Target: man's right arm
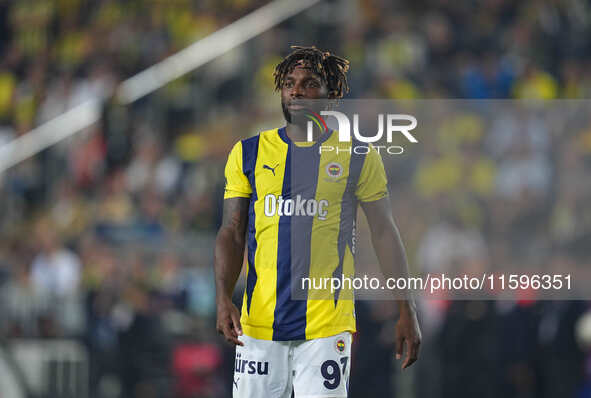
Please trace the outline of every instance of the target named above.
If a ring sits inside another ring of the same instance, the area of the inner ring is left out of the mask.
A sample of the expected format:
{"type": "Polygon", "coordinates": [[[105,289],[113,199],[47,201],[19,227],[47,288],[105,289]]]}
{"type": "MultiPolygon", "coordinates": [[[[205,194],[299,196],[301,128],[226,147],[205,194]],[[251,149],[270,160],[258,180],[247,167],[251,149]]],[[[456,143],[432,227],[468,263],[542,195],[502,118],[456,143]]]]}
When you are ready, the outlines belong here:
{"type": "Polygon", "coordinates": [[[218,232],[215,245],[214,258],[215,281],[216,285],[217,327],[218,332],[223,335],[228,342],[239,345],[244,345],[237,339],[242,333],[240,321],[240,312],[232,301],[232,295],[243,264],[245,244],[245,235],[248,217],[249,198],[239,197],[224,199],[222,224],[218,232]]]}

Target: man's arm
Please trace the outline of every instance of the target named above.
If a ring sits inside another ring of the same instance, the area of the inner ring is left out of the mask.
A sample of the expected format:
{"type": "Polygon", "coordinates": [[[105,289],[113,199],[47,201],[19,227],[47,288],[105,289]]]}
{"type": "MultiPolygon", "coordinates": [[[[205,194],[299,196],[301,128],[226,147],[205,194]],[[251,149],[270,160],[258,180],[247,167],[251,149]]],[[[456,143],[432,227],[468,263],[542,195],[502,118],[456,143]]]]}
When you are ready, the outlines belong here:
{"type": "MultiPolygon", "coordinates": [[[[366,216],[371,232],[371,240],[385,278],[408,278],[408,267],[404,247],[392,215],[389,196],[375,201],[360,203],[366,216]]],[[[421,334],[416,313],[416,306],[409,291],[404,298],[396,300],[398,305],[400,316],[396,326],[396,356],[398,360],[402,357],[404,341],[408,349],[406,357],[402,365],[402,369],[406,368],[417,360],[421,341],[421,334]]]]}
{"type": "Polygon", "coordinates": [[[242,332],[240,321],[240,312],[232,301],[232,295],[243,264],[245,244],[245,234],[248,217],[249,198],[237,197],[224,200],[222,224],[218,232],[215,245],[214,258],[215,282],[216,288],[217,322],[217,331],[224,336],[229,343],[243,345],[238,339],[242,332]]]}

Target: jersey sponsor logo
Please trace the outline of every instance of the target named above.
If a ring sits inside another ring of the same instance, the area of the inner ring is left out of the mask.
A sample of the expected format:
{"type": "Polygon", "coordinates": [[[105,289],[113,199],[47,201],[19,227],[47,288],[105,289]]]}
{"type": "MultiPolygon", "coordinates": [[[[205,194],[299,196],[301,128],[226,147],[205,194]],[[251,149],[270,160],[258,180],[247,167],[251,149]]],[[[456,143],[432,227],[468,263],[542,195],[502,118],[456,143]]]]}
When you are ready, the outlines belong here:
{"type": "Polygon", "coordinates": [[[267,194],[264,199],[264,214],[269,217],[272,217],[276,215],[283,216],[316,216],[320,220],[325,220],[328,214],[328,209],[329,204],[328,200],[304,199],[301,195],[297,195],[294,199],[285,199],[281,196],[276,196],[272,194],[267,194]]]}
{"type": "Polygon", "coordinates": [[[269,369],[269,364],[266,360],[265,362],[245,359],[242,359],[242,354],[238,353],[236,356],[235,365],[235,373],[248,374],[268,375],[269,369]]]}
{"type": "Polygon", "coordinates": [[[339,163],[335,162],[330,162],[326,167],[326,172],[328,176],[334,178],[338,178],[342,176],[343,172],[343,168],[339,163]]]}

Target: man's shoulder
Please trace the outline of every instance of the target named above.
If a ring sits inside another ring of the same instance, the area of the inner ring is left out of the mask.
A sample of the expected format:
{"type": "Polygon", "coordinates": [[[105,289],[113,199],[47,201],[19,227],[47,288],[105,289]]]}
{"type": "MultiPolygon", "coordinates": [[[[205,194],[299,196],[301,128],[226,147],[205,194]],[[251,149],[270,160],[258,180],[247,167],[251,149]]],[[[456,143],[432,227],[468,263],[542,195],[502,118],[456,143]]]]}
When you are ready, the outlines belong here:
{"type": "Polygon", "coordinates": [[[279,128],[274,128],[272,129],[264,130],[260,131],[256,134],[250,137],[240,140],[239,143],[241,143],[243,147],[245,146],[256,145],[262,140],[274,139],[278,136],[277,131],[278,133],[279,128]]]}

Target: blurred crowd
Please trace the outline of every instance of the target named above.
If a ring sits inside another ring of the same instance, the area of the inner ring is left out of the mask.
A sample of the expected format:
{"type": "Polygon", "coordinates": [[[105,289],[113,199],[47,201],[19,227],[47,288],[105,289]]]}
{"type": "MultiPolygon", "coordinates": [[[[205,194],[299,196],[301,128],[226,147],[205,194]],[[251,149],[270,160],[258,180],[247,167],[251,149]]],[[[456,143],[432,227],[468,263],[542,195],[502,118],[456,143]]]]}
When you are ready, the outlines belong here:
{"type": "MultiPolygon", "coordinates": [[[[129,106],[111,96],[120,82],[266,3],[258,0],[128,0],[122,1],[28,0],[0,2],[0,146],[76,105],[95,97],[105,98],[101,121],[0,174],[0,338],[78,338],[90,351],[92,397],[143,396],[223,397],[231,392],[232,351],[214,335],[215,305],[211,264],[214,235],[221,218],[224,164],[232,144],[261,130],[282,125],[279,96],[273,93],[272,67],[295,45],[314,45],[350,59],[350,98],[415,99],[585,99],[591,95],[591,3],[581,0],[526,1],[494,0],[469,1],[427,0],[396,2],[384,0],[326,0],[129,106]]],[[[439,125],[403,156],[385,158],[395,214],[414,271],[482,269],[498,263],[509,269],[544,266],[549,270],[588,267],[591,249],[591,125],[585,117],[569,125],[567,116],[552,123],[537,114],[504,113],[499,105],[497,117],[481,118],[477,112],[460,112],[439,125]]],[[[425,342],[412,387],[395,380],[389,313],[380,303],[363,302],[351,396],[391,396],[393,389],[420,397],[506,396],[511,397],[591,397],[591,361],[584,338],[576,339],[577,321],[589,309],[586,302],[545,302],[531,296],[508,302],[421,301],[425,342]]]]}

